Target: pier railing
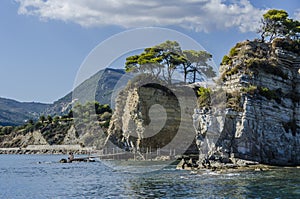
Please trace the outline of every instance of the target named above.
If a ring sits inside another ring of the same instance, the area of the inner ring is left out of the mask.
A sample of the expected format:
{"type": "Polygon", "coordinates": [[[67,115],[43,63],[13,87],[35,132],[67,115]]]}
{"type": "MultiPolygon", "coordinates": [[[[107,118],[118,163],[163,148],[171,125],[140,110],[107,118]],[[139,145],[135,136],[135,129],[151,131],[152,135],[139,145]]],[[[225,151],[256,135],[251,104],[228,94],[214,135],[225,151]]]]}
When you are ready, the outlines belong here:
{"type": "Polygon", "coordinates": [[[143,150],[146,152],[134,151],[126,151],[119,148],[105,148],[103,149],[98,151],[97,156],[101,159],[107,159],[120,160],[125,159],[144,160],[169,160],[176,159],[176,150],[174,149],[163,150],[158,148],[158,149],[151,150],[150,148],[143,150]]]}

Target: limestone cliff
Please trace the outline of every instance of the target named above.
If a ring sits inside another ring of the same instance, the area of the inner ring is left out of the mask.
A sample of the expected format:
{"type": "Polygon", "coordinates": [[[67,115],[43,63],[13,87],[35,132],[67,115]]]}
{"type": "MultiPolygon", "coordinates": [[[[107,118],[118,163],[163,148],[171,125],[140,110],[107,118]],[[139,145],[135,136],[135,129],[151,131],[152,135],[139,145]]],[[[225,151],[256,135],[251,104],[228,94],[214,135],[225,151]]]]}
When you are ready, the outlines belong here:
{"type": "MultiPolygon", "coordinates": [[[[300,67],[299,42],[277,39],[272,43],[262,43],[258,41],[247,41],[237,44],[223,60],[220,69],[221,76],[217,86],[214,90],[214,100],[219,101],[219,90],[225,91],[226,95],[224,102],[225,108],[220,111],[218,109],[219,103],[203,105],[189,98],[195,94],[176,94],[175,89],[182,93],[190,87],[180,86],[172,88],[159,84],[145,83],[141,85],[130,86],[121,92],[116,100],[116,108],[108,131],[110,140],[115,144],[125,149],[136,149],[142,152],[149,148],[161,148],[172,142],[178,130],[184,131],[185,135],[194,136],[200,153],[200,161],[218,161],[222,163],[233,163],[235,158],[255,161],[268,164],[291,165],[300,164],[300,107],[299,103],[300,87],[300,76],[298,71],[300,67]],[[183,101],[187,102],[184,107],[180,106],[183,101]]],[[[178,148],[186,139],[182,136],[176,143],[178,148]]]]}
{"type": "MultiPolygon", "coordinates": [[[[202,154],[202,158],[227,162],[232,160],[232,157],[260,162],[259,163],[285,165],[300,165],[300,107],[299,103],[300,85],[300,79],[299,70],[300,66],[299,47],[299,43],[292,41],[286,41],[281,39],[277,39],[271,44],[261,43],[257,41],[248,41],[237,44],[230,52],[229,56],[225,56],[220,69],[223,73],[221,81],[227,93],[227,107],[224,126],[220,132],[213,132],[220,135],[216,143],[215,147],[211,148],[208,154],[202,154]]],[[[203,114],[196,114],[195,116],[197,123],[197,134],[211,133],[211,128],[207,127],[208,122],[203,122],[203,114]]]]}
{"type": "Polygon", "coordinates": [[[29,125],[25,126],[17,127],[9,133],[4,135],[0,135],[0,148],[25,148],[29,145],[79,145],[89,147],[95,147],[98,149],[103,147],[106,137],[106,133],[105,135],[106,128],[100,128],[99,123],[97,122],[88,122],[84,124],[77,124],[77,128],[72,120],[63,122],[47,124],[46,123],[39,127],[34,127],[29,125]]]}
{"type": "Polygon", "coordinates": [[[48,144],[48,143],[39,130],[34,130],[36,131],[29,132],[25,134],[20,132],[15,132],[8,136],[0,136],[0,147],[6,147],[4,148],[11,147],[25,147],[29,145],[43,145],[48,144]]]}
{"type": "Polygon", "coordinates": [[[136,81],[133,80],[134,83],[129,84],[125,90],[121,91],[116,100],[116,104],[115,111],[112,117],[108,133],[111,141],[123,149],[130,150],[136,150],[139,152],[144,153],[148,150],[154,151],[159,149],[162,153],[164,151],[169,154],[170,150],[177,150],[177,153],[183,153],[187,151],[191,153],[197,152],[197,148],[194,141],[195,135],[193,127],[193,121],[192,116],[196,103],[195,95],[193,90],[186,87],[167,86],[158,80],[143,78],[143,77],[136,81]]]}

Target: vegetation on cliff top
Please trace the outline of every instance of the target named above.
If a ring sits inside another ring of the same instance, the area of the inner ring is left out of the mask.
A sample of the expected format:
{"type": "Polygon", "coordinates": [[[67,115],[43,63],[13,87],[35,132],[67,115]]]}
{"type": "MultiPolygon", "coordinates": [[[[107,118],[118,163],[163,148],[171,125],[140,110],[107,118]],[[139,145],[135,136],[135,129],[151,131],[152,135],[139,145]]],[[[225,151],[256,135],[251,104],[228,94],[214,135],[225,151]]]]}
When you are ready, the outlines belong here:
{"type": "MultiPolygon", "coordinates": [[[[260,41],[262,43],[272,43],[272,47],[282,47],[282,48],[299,54],[300,47],[299,43],[300,33],[300,22],[294,19],[288,18],[288,14],[286,11],[282,10],[271,9],[266,12],[263,16],[261,21],[261,25],[257,32],[260,33],[261,38],[260,41]],[[268,37],[270,41],[266,42],[266,40],[268,37]]],[[[244,43],[239,43],[230,50],[229,54],[224,56],[221,64],[224,65],[228,64],[232,64],[232,58],[239,54],[239,50],[244,43]]]]}
{"type": "MultiPolygon", "coordinates": [[[[229,53],[223,57],[221,64],[221,75],[220,80],[223,82],[244,76],[250,78],[256,76],[260,73],[265,73],[265,75],[273,75],[277,77],[280,77],[284,80],[288,80],[290,74],[288,74],[278,61],[278,57],[277,50],[278,48],[295,54],[299,56],[300,54],[300,22],[296,20],[288,18],[288,13],[283,10],[278,10],[272,9],[265,13],[261,21],[261,26],[257,32],[260,33],[261,39],[255,39],[253,42],[248,40],[243,42],[237,43],[234,47],[230,49],[229,53]]],[[[240,104],[241,96],[244,94],[248,94],[263,97],[269,100],[275,100],[277,103],[281,102],[282,93],[280,88],[273,90],[269,89],[267,85],[253,85],[251,84],[247,86],[240,85],[243,87],[238,91],[227,93],[227,107],[237,110],[241,110],[240,104]]],[[[295,96],[289,96],[294,101],[295,96]]]]}
{"type": "Polygon", "coordinates": [[[138,55],[134,55],[126,58],[125,68],[127,72],[133,72],[148,73],[157,78],[160,78],[171,85],[174,72],[176,71],[183,74],[183,82],[195,82],[199,78],[203,78],[203,76],[210,78],[217,76],[215,72],[208,62],[211,60],[212,56],[211,54],[205,51],[186,50],[182,50],[180,44],[175,41],[167,41],[162,43],[155,46],[144,49],[145,51],[138,55]]]}
{"type": "Polygon", "coordinates": [[[266,37],[269,37],[269,41],[272,41],[273,39],[283,37],[287,39],[298,40],[300,36],[300,22],[296,20],[289,18],[288,19],[288,14],[285,10],[281,10],[271,9],[266,12],[262,17],[260,30],[259,28],[258,33],[261,33],[261,38],[264,43],[266,37]]]}
{"type": "Polygon", "coordinates": [[[257,73],[262,70],[266,73],[281,77],[283,79],[287,79],[288,75],[284,72],[277,62],[278,61],[274,53],[276,48],[280,48],[300,55],[300,42],[299,38],[300,34],[300,23],[299,21],[288,18],[288,13],[283,10],[275,10],[273,9],[268,11],[263,15],[262,24],[258,32],[261,33],[261,40],[247,41],[238,43],[230,50],[229,54],[224,56],[221,63],[223,70],[221,77],[223,81],[227,78],[242,71],[249,74],[253,73],[257,73]],[[266,38],[270,38],[268,42],[264,42],[266,38]]]}

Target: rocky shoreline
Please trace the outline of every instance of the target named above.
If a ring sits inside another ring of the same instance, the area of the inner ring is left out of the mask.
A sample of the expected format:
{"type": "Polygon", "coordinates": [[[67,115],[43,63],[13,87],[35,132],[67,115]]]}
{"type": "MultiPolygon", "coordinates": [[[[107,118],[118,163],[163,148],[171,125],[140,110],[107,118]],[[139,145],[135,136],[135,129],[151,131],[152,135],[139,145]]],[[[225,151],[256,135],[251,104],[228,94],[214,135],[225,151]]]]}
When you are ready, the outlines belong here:
{"type": "MultiPolygon", "coordinates": [[[[209,172],[214,172],[219,174],[224,173],[242,172],[249,171],[266,171],[285,168],[295,168],[300,169],[300,165],[281,166],[277,165],[272,165],[262,164],[258,162],[245,160],[236,158],[232,159],[229,163],[223,163],[219,161],[210,161],[204,162],[200,164],[200,163],[191,158],[189,159],[186,157],[178,160],[178,163],[176,167],[177,170],[187,170],[197,174],[203,174],[209,172]]],[[[50,155],[65,155],[71,152],[78,155],[84,155],[97,154],[97,151],[93,150],[90,148],[75,149],[74,146],[68,146],[68,149],[62,147],[55,149],[51,149],[44,147],[44,149],[34,149],[30,146],[27,148],[0,148],[0,155],[28,155],[32,154],[37,155],[41,154],[50,155]]],[[[150,161],[159,161],[157,160],[163,161],[170,160],[163,158],[158,158],[150,161]]]]}
{"type": "Polygon", "coordinates": [[[176,169],[181,170],[188,170],[198,173],[196,174],[201,174],[210,171],[218,173],[230,173],[234,172],[255,171],[265,171],[278,169],[287,168],[295,168],[300,169],[300,165],[292,165],[288,166],[272,165],[262,164],[258,162],[250,161],[236,158],[231,162],[233,163],[223,163],[215,161],[216,162],[210,162],[209,164],[205,164],[205,163],[200,165],[196,163],[191,159],[187,161],[187,160],[182,159],[177,166],[176,169]]]}
{"type": "Polygon", "coordinates": [[[3,154],[68,154],[71,152],[75,154],[89,154],[97,152],[94,148],[90,147],[83,147],[79,145],[29,145],[26,147],[4,148],[0,148],[0,155],[3,154]]]}

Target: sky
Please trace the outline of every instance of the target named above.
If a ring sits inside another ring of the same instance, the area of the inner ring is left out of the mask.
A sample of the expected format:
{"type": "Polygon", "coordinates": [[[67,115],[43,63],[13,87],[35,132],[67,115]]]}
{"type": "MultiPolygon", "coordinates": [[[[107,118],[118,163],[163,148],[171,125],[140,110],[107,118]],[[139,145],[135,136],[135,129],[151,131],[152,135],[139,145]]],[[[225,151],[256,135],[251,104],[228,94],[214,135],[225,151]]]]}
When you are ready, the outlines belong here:
{"type": "MultiPolygon", "coordinates": [[[[1,0],[0,6],[0,97],[14,99],[19,101],[51,103],[59,99],[72,90],[76,76],[82,64],[91,51],[98,45],[114,35],[137,28],[152,27],[167,28],[184,34],[196,41],[212,54],[215,64],[219,65],[222,58],[237,42],[258,37],[256,33],[262,14],[272,8],[286,10],[291,18],[300,20],[300,0],[176,0],[170,1],[164,0],[58,0],[1,0]]],[[[129,41],[123,41],[125,46],[129,41]]]]}

